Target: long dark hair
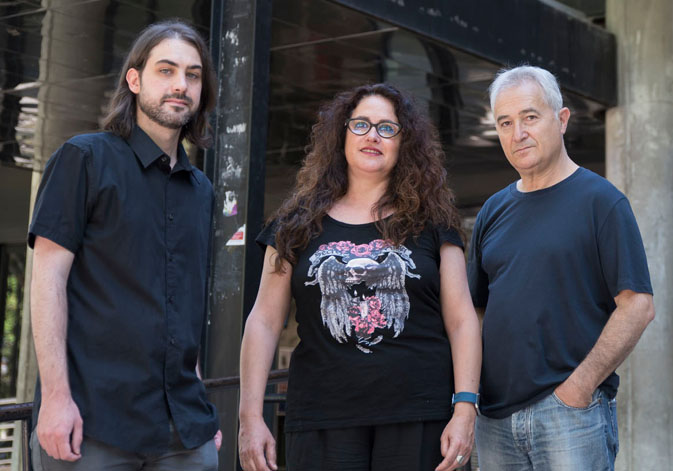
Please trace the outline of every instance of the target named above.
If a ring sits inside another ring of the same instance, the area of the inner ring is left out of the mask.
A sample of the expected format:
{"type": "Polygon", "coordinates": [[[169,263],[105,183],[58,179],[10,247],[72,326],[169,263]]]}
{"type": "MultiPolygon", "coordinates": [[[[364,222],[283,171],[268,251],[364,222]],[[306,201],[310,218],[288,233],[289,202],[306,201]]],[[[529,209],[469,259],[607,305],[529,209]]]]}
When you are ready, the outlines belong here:
{"type": "Polygon", "coordinates": [[[152,49],[163,40],[173,38],[178,38],[190,44],[198,51],[202,64],[202,88],[199,108],[194,116],[186,125],[182,127],[180,139],[185,138],[199,147],[207,147],[212,143],[211,128],[208,119],[208,113],[214,108],[216,97],[216,82],[214,69],[208,48],[199,33],[191,26],[180,20],[172,19],[150,25],[144,29],[134,42],[122,68],[118,81],[117,87],[110,101],[109,110],[103,122],[103,129],[110,131],[125,138],[129,138],[136,122],[136,95],[130,90],[126,81],[126,75],[129,69],[133,68],[141,72],[144,67],[152,49]]]}
{"type": "Polygon", "coordinates": [[[282,271],[282,259],[296,264],[298,251],[305,249],[310,241],[322,232],[322,219],[337,200],[345,195],[348,188],[347,164],[344,150],[346,129],[344,123],[364,97],[377,95],[387,99],[393,104],[398,120],[402,127],[401,140],[397,162],[391,173],[387,190],[373,208],[377,226],[384,238],[399,246],[409,237],[417,237],[428,223],[458,230],[461,235],[459,214],[454,205],[454,196],[447,184],[447,173],[444,166],[445,156],[435,127],[409,96],[388,83],[361,86],[339,94],[320,109],[317,123],[313,126],[305,160],[297,175],[296,183],[292,194],[271,218],[276,224],[275,242],[278,256],[274,262],[276,271],[282,271]],[[390,217],[383,217],[388,210],[394,211],[390,217]]]}

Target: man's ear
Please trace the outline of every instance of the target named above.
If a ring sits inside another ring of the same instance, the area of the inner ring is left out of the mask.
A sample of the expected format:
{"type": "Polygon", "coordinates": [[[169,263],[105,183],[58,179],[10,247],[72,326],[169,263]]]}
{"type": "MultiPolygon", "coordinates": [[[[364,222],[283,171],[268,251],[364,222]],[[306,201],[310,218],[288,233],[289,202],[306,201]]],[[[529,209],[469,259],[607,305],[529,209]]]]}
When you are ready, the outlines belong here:
{"type": "Polygon", "coordinates": [[[126,74],[126,80],[129,88],[134,94],[138,94],[140,90],[140,74],[137,69],[133,68],[129,68],[126,74]]]}
{"type": "Polygon", "coordinates": [[[558,116],[561,123],[561,134],[565,134],[570,116],[570,111],[567,107],[563,107],[559,112],[558,116]]]}

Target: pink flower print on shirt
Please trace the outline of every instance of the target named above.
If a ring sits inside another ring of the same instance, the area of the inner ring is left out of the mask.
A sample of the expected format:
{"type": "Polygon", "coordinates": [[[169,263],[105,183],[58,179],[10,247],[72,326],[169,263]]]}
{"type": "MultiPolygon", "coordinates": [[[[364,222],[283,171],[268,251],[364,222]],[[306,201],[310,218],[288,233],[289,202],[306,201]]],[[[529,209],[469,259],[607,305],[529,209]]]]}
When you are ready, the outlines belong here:
{"type": "Polygon", "coordinates": [[[381,306],[380,300],[375,297],[368,297],[359,304],[350,306],[348,310],[350,321],[354,328],[356,333],[360,337],[368,337],[373,333],[376,328],[384,328],[387,324],[386,318],[380,310],[381,306]]]}
{"type": "Polygon", "coordinates": [[[365,257],[371,254],[371,248],[369,244],[362,244],[352,247],[351,249],[351,253],[356,256],[361,257],[365,257]]]}

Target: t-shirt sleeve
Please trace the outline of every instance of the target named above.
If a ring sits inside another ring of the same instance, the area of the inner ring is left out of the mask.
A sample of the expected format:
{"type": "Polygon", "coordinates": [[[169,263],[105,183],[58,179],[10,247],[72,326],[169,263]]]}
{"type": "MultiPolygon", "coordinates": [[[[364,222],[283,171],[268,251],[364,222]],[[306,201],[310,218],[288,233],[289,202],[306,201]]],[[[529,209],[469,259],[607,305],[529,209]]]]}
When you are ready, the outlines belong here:
{"type": "Polygon", "coordinates": [[[87,199],[90,195],[88,190],[88,169],[89,161],[87,153],[79,147],[69,143],[65,143],[52,155],[47,164],[38,190],[28,237],[28,245],[33,249],[36,236],[45,237],[72,252],[76,253],[81,244],[85,230],[87,218],[87,199]]]}
{"type": "Polygon", "coordinates": [[[488,299],[488,290],[489,282],[487,273],[482,268],[481,253],[482,220],[478,214],[475,224],[469,246],[467,272],[469,288],[473,303],[475,307],[485,307],[488,299]]]}
{"type": "Polygon", "coordinates": [[[460,235],[457,230],[453,228],[448,228],[440,227],[436,228],[437,238],[440,244],[440,245],[446,242],[450,243],[464,249],[464,244],[460,235]]]}
{"type": "Polygon", "coordinates": [[[604,278],[611,295],[615,298],[622,290],[631,290],[636,292],[653,294],[645,251],[637,223],[627,198],[621,198],[610,211],[599,232],[598,240],[599,246],[599,252],[604,278]]]}
{"type": "Polygon", "coordinates": [[[277,226],[275,220],[265,226],[255,239],[257,243],[262,249],[266,250],[266,247],[269,246],[276,248],[275,236],[276,234],[277,226]]]}

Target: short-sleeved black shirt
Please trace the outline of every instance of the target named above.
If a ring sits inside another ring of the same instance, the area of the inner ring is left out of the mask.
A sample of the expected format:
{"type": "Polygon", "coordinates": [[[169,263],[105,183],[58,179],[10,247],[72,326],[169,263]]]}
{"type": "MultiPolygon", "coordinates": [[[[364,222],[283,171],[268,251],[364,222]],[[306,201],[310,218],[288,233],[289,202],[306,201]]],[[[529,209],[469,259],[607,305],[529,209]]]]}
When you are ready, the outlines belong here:
{"type": "MultiPolygon", "coordinates": [[[[441,312],[439,267],[441,245],[446,242],[462,247],[461,238],[455,230],[427,227],[416,239],[412,238],[399,247],[384,240],[374,224],[345,224],[326,215],[322,221],[323,231],[300,253],[292,274],[291,287],[297,310],[298,334],[301,340],[291,358],[285,431],[301,431],[341,427],[449,419],[451,415],[451,396],[453,392],[453,368],[451,351],[441,312]]],[[[269,226],[256,239],[264,245],[275,245],[274,226],[269,226]]]]}
{"type": "MultiPolygon", "coordinates": [[[[137,125],[128,141],[110,133],[87,134],[72,138],[56,151],[47,164],[37,196],[28,241],[32,248],[36,236],[46,237],[75,254],[67,286],[68,316],[67,354],[71,391],[83,417],[84,435],[132,452],[152,453],[164,451],[169,443],[169,418],[173,420],[183,444],[188,448],[199,446],[212,438],[218,429],[215,408],[207,401],[204,388],[195,371],[206,310],[207,282],[213,190],[208,178],[190,164],[181,145],[177,162],[171,172],[168,157],[137,125]]],[[[35,404],[41,399],[38,385],[35,404]]]]}
{"type": "MultiPolygon", "coordinates": [[[[518,192],[515,182],[494,195],[485,203],[476,220],[471,244],[468,274],[474,306],[486,308],[483,324],[483,357],[481,381],[481,410],[487,417],[504,418],[549,394],[572,373],[594,345],[616,306],[614,299],[623,289],[652,294],[645,252],[636,222],[626,197],[605,179],[584,168],[579,168],[571,176],[551,187],[527,193],[518,192]]],[[[613,373],[600,386],[611,397],[616,394],[619,382],[617,374],[613,373]]]]}

